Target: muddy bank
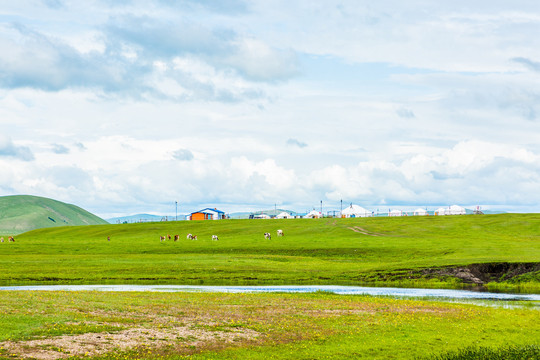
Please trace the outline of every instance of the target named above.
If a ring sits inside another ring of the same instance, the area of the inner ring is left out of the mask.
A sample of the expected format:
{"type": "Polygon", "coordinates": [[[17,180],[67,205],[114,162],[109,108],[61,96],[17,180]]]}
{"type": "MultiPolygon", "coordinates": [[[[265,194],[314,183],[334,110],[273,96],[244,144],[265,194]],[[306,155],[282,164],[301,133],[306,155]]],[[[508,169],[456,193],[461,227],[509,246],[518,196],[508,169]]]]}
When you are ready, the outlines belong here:
{"type": "Polygon", "coordinates": [[[534,280],[540,276],[540,262],[530,263],[511,263],[503,262],[501,263],[493,263],[471,264],[467,266],[453,267],[429,268],[421,270],[422,276],[427,278],[454,277],[459,279],[466,283],[471,284],[482,285],[491,282],[503,282],[501,281],[516,282],[534,280]]]}

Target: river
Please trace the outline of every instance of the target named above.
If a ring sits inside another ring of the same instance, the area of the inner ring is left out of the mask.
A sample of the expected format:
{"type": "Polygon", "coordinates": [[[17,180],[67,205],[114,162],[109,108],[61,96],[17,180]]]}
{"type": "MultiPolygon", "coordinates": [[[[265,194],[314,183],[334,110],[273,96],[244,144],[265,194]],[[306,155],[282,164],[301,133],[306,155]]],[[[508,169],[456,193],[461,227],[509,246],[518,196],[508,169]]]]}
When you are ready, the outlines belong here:
{"type": "Polygon", "coordinates": [[[431,289],[411,288],[361,287],[353,286],[310,285],[302,286],[288,285],[266,286],[209,286],[187,285],[31,285],[27,286],[0,286],[0,291],[119,291],[190,292],[213,292],[236,293],[266,293],[270,292],[295,293],[305,293],[323,291],[344,295],[362,295],[405,297],[428,297],[458,299],[474,299],[516,301],[540,301],[540,294],[519,294],[484,292],[465,290],[431,289]]]}

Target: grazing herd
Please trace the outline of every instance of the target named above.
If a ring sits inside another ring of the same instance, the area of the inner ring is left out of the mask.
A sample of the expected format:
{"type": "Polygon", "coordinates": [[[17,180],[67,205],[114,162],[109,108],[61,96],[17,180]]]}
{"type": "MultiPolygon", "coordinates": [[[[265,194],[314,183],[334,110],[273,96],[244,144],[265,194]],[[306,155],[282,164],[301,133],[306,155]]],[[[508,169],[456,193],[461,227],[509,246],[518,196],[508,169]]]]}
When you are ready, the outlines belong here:
{"type": "MultiPolygon", "coordinates": [[[[169,233],[165,236],[159,236],[161,242],[168,240],[174,239],[175,242],[179,240],[181,236],[177,234],[173,236],[172,237],[169,233]]],[[[188,233],[186,237],[189,240],[198,240],[197,235],[194,235],[190,233],[188,233]]],[[[271,234],[267,232],[265,233],[264,234],[264,238],[268,240],[271,240],[271,234]]],[[[218,235],[212,235],[211,238],[212,241],[219,241],[219,239],[218,235]]],[[[277,229],[277,236],[284,236],[283,230],[279,229],[278,231],[277,229]]],[[[106,240],[110,241],[110,236],[108,236],[106,240]]],[[[3,242],[3,238],[1,238],[2,243],[3,242]]],[[[12,239],[11,236],[10,239],[12,239]]]]}
{"type": "MultiPolygon", "coordinates": [[[[165,236],[160,236],[160,242],[164,241],[168,239],[170,240],[173,238],[175,242],[179,240],[180,235],[174,235],[174,237],[171,237],[172,236],[168,234],[165,236]]],[[[188,233],[186,237],[189,240],[198,240],[197,235],[194,235],[190,233],[188,233]]],[[[211,237],[212,241],[218,241],[219,239],[218,235],[212,235],[211,237]]],[[[271,240],[271,234],[267,232],[264,235],[265,239],[271,240]]],[[[279,229],[278,231],[277,229],[277,236],[284,236],[283,230],[279,229]]],[[[109,242],[110,241],[110,237],[108,237],[109,242]]]]}
{"type": "MultiPolygon", "coordinates": [[[[166,236],[160,236],[160,242],[166,241],[167,239],[170,240],[174,238],[175,242],[179,240],[179,235],[174,235],[174,237],[170,236],[172,235],[167,234],[166,236]]],[[[189,240],[197,240],[197,236],[190,233],[185,237],[189,240]]],[[[271,240],[271,234],[267,232],[265,233],[264,234],[264,238],[268,240],[271,240]]],[[[212,235],[211,237],[212,241],[218,241],[219,237],[216,235],[212,235]]],[[[283,236],[283,230],[279,229],[278,231],[277,229],[277,236],[283,236]]],[[[8,242],[15,242],[15,240],[13,236],[9,236],[8,238],[8,242]]],[[[0,242],[3,243],[4,241],[4,237],[0,237],[0,242]]],[[[110,241],[110,236],[107,236],[107,241],[111,242],[110,241]]]]}
{"type": "MultiPolygon", "coordinates": [[[[198,240],[197,235],[194,235],[190,233],[188,233],[186,237],[186,239],[191,240],[198,240]]],[[[168,234],[165,236],[160,236],[160,242],[164,241],[167,239],[171,240],[172,236],[168,234]]],[[[211,237],[212,241],[218,241],[219,239],[218,235],[212,235],[211,237]]],[[[265,239],[271,240],[271,234],[267,232],[264,235],[265,239]]],[[[283,230],[279,229],[278,231],[277,229],[277,236],[284,236],[283,230]]],[[[175,242],[179,240],[179,235],[174,235],[174,238],[173,236],[175,242]]]]}
{"type": "MultiPolygon", "coordinates": [[[[8,238],[8,242],[15,242],[15,238],[13,236],[9,236],[8,238]]],[[[4,238],[2,237],[0,237],[0,242],[3,243],[4,243],[4,238]]]]}

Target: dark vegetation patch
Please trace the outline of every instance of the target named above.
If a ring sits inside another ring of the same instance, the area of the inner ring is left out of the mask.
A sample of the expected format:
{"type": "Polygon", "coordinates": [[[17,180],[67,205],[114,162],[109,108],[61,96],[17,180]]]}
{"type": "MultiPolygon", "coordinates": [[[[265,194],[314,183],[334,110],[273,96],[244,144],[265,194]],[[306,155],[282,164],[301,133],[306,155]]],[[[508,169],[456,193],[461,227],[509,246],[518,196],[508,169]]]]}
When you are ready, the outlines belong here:
{"type": "Polygon", "coordinates": [[[421,270],[421,274],[425,277],[454,277],[464,282],[464,283],[481,285],[491,282],[508,282],[513,283],[531,281],[538,281],[540,278],[540,262],[530,263],[513,263],[503,262],[501,263],[491,263],[471,264],[467,266],[456,267],[429,268],[421,270]]]}
{"type": "Polygon", "coordinates": [[[501,263],[492,263],[472,264],[465,266],[452,266],[417,269],[407,269],[385,270],[374,271],[369,273],[361,273],[351,279],[355,281],[367,284],[374,282],[396,282],[421,279],[430,279],[443,281],[451,283],[462,283],[477,286],[481,286],[488,283],[501,282],[516,284],[527,282],[536,282],[540,281],[540,263],[513,263],[503,262],[501,263]]]}
{"type": "Polygon", "coordinates": [[[540,347],[531,345],[527,346],[511,346],[499,348],[481,347],[468,347],[454,352],[450,352],[428,358],[431,360],[505,360],[533,360],[540,359],[540,347]]]}

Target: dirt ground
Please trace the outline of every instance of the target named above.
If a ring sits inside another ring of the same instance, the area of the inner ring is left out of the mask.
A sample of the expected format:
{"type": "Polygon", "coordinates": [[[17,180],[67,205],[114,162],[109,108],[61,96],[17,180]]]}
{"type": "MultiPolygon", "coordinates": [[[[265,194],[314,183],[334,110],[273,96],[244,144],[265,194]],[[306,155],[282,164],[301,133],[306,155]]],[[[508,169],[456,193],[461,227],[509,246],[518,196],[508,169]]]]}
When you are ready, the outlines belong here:
{"type": "Polygon", "coordinates": [[[160,326],[163,322],[155,321],[147,326],[138,326],[115,332],[89,333],[77,335],[67,335],[49,338],[13,342],[9,341],[0,343],[0,348],[8,355],[23,359],[28,358],[43,360],[63,359],[72,356],[92,356],[106,353],[112,351],[151,347],[152,349],[169,347],[174,348],[212,347],[216,345],[255,339],[260,335],[252,330],[240,328],[228,328],[221,330],[212,329],[213,324],[189,323],[178,326],[160,326]]]}

